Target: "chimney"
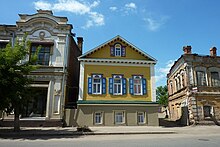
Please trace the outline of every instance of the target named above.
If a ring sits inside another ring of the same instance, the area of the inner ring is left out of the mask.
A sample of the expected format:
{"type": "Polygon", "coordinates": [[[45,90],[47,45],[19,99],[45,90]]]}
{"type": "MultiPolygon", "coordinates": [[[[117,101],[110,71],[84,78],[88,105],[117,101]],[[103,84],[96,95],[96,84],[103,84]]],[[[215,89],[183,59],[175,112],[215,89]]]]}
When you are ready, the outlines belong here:
{"type": "Polygon", "coordinates": [[[191,54],[191,51],[192,47],[190,46],[184,46],[183,48],[184,54],[191,54]]]}
{"type": "Polygon", "coordinates": [[[77,37],[77,41],[78,47],[80,50],[81,51],[82,51],[83,43],[83,37],[77,37]]]}
{"type": "Polygon", "coordinates": [[[216,50],[218,49],[216,47],[212,47],[211,49],[210,47],[210,56],[215,57],[217,56],[216,50]]]}

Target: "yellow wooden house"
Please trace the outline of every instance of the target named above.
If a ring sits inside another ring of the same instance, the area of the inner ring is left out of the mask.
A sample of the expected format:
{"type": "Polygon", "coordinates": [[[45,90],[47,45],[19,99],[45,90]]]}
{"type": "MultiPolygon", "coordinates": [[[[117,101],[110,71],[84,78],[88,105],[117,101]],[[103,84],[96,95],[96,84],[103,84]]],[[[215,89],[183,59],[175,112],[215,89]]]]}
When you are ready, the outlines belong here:
{"type": "Polygon", "coordinates": [[[76,116],[78,125],[83,126],[85,125],[90,126],[103,125],[107,126],[122,125],[147,125],[158,126],[158,118],[157,114],[158,110],[158,103],[156,103],[155,77],[154,68],[157,60],[132,44],[120,36],[116,36],[116,37],[87,52],[78,58],[80,62],[80,73],[79,96],[77,106],[77,114],[76,116]]]}

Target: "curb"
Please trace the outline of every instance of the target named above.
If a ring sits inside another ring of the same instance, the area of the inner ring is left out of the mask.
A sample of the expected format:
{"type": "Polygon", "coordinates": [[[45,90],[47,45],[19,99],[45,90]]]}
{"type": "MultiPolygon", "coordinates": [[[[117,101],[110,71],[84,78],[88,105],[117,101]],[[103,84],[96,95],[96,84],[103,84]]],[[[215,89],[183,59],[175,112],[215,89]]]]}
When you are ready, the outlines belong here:
{"type": "Polygon", "coordinates": [[[138,134],[177,134],[177,132],[171,132],[173,131],[167,132],[159,132],[153,131],[151,132],[82,132],[82,135],[130,135],[135,134],[133,135],[138,134]]]}
{"type": "Polygon", "coordinates": [[[51,137],[49,136],[54,137],[52,136],[56,137],[61,136],[59,137],[66,136],[74,136],[91,135],[130,135],[147,134],[177,134],[177,132],[169,131],[170,132],[166,131],[168,132],[162,131],[160,132],[156,131],[153,131],[149,132],[77,132],[61,133],[51,134],[50,132],[49,134],[43,133],[39,133],[41,132],[37,133],[38,132],[33,133],[21,133],[23,132],[19,133],[0,133],[0,138],[7,138],[24,137],[51,137]]]}

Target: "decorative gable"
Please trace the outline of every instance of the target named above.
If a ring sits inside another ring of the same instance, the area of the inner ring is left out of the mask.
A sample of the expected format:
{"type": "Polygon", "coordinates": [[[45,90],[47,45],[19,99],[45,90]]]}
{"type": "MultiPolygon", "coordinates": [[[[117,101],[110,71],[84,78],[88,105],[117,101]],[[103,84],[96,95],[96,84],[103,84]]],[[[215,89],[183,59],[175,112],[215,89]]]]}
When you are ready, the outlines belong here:
{"type": "Polygon", "coordinates": [[[143,51],[138,48],[121,37],[120,36],[116,36],[116,37],[95,48],[87,52],[81,56],[80,55],[79,60],[96,60],[94,59],[103,60],[121,60],[119,61],[126,60],[135,60],[140,61],[138,60],[145,61],[149,61],[153,63],[156,63],[156,59],[155,59],[143,51]]]}

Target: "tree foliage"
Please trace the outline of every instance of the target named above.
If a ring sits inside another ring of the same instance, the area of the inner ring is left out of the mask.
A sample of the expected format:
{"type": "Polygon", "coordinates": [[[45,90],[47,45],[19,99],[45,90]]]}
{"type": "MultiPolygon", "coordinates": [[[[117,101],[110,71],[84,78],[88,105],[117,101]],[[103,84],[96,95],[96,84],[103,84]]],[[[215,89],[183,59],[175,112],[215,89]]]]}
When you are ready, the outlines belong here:
{"type": "MultiPolygon", "coordinates": [[[[36,62],[37,58],[37,53],[33,55],[31,59],[25,62],[20,62],[23,61],[29,53],[30,45],[26,39],[26,35],[25,35],[23,40],[19,41],[17,40],[13,47],[11,43],[7,44],[6,48],[0,49],[0,102],[1,100],[0,106],[0,110],[3,110],[8,113],[14,111],[15,117],[14,121],[19,121],[19,117],[20,109],[22,105],[27,99],[29,97],[30,91],[29,93],[30,88],[29,85],[31,81],[27,76],[29,73],[37,68],[33,63],[36,62]]],[[[15,125],[15,130],[19,130],[20,127],[18,123],[17,129],[15,125]]]]}
{"type": "Polygon", "coordinates": [[[159,104],[166,106],[168,105],[168,90],[166,84],[165,86],[161,86],[157,87],[156,92],[156,98],[159,104]]]}

